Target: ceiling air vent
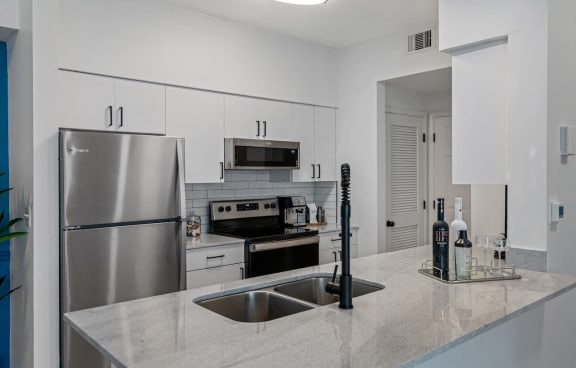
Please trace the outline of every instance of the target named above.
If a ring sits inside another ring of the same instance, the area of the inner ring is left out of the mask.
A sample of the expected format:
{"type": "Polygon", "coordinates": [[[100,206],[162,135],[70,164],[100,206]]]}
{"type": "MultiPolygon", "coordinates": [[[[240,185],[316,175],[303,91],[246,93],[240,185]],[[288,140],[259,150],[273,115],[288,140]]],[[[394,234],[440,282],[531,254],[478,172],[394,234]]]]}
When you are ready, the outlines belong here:
{"type": "Polygon", "coordinates": [[[433,40],[432,38],[433,34],[432,30],[427,30],[422,32],[416,33],[408,36],[408,52],[411,53],[431,49],[433,48],[433,40]]]}

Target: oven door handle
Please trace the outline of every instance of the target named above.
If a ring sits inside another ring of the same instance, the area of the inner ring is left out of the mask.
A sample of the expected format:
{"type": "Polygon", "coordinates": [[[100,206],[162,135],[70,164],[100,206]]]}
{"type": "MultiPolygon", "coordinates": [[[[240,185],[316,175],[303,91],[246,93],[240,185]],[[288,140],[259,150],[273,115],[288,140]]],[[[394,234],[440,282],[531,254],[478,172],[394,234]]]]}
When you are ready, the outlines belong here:
{"type": "Polygon", "coordinates": [[[249,244],[249,248],[250,252],[259,252],[277,249],[307,245],[319,244],[319,236],[310,236],[308,237],[279,241],[260,243],[253,243],[249,244]]]}

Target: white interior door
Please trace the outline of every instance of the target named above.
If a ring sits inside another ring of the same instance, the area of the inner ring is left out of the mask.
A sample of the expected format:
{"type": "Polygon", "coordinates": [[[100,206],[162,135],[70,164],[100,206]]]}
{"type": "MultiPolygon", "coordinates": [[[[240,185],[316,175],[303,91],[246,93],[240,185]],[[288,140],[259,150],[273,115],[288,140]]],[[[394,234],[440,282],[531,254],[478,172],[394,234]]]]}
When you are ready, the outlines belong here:
{"type": "Polygon", "coordinates": [[[423,245],[425,240],[426,222],[426,210],[424,210],[424,202],[427,198],[426,173],[426,165],[427,153],[426,144],[423,140],[427,124],[425,115],[409,115],[390,113],[386,113],[387,180],[387,216],[385,226],[387,226],[387,250],[391,251],[423,245]]]}
{"type": "MultiPolygon", "coordinates": [[[[445,220],[449,225],[454,219],[455,214],[454,205],[454,197],[461,197],[463,200],[463,219],[470,229],[471,225],[470,206],[470,185],[454,185],[452,178],[452,117],[450,113],[432,113],[429,118],[429,130],[433,140],[430,144],[429,159],[430,186],[429,190],[431,203],[429,215],[429,229],[431,229],[433,222],[437,219],[436,208],[436,202],[437,198],[441,197],[445,198],[445,220]]],[[[428,241],[431,242],[431,232],[429,230],[428,241]]]]}

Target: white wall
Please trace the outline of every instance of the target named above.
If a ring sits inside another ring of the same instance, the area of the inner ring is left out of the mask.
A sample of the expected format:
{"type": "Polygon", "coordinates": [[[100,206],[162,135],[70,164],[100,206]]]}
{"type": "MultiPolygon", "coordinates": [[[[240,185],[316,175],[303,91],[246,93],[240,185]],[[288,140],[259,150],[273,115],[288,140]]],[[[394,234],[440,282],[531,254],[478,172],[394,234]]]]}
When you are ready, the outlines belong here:
{"type": "Polygon", "coordinates": [[[471,185],[471,230],[469,237],[473,242],[477,235],[485,234],[488,235],[497,235],[505,232],[505,192],[504,185],[471,185]]]}
{"type": "MultiPolygon", "coordinates": [[[[571,290],[524,313],[436,356],[417,367],[424,368],[465,367],[470,368],[499,367],[530,368],[571,368],[576,366],[576,351],[574,343],[576,336],[576,320],[573,315],[576,307],[576,290],[571,290]]],[[[456,327],[460,323],[465,324],[470,317],[463,309],[461,314],[457,313],[448,320],[442,323],[453,323],[456,327]]],[[[466,298],[466,295],[459,295],[460,298],[466,298]]],[[[495,309],[494,313],[502,313],[495,309]]],[[[454,301],[458,304],[458,298],[454,301]]]]}
{"type": "Polygon", "coordinates": [[[0,40],[8,40],[12,33],[19,28],[19,15],[20,9],[19,0],[0,0],[0,40]]]}
{"type": "Polygon", "coordinates": [[[518,32],[522,33],[531,27],[542,22],[542,16],[546,14],[546,0],[473,0],[469,1],[453,0],[439,0],[439,50],[446,50],[454,49],[495,39],[518,32]]]}
{"type": "Polygon", "coordinates": [[[60,32],[59,67],[64,68],[143,80],[260,97],[329,106],[336,106],[336,81],[334,77],[334,50],[270,32],[202,14],[166,1],[136,0],[60,0],[60,32]]]}
{"type": "MultiPolygon", "coordinates": [[[[22,216],[31,199],[33,191],[33,147],[32,141],[33,133],[33,112],[31,108],[33,97],[32,64],[32,0],[21,0],[19,10],[21,30],[11,36],[8,41],[8,102],[10,186],[15,188],[11,195],[10,213],[16,218],[22,216]]],[[[34,251],[33,244],[34,232],[20,224],[19,230],[28,231],[28,236],[13,239],[11,243],[11,288],[22,286],[22,288],[11,295],[11,344],[10,367],[33,367],[34,361],[34,268],[34,251]]]]}
{"type": "Polygon", "coordinates": [[[59,251],[58,140],[55,128],[59,122],[59,103],[57,91],[58,81],[57,64],[58,24],[55,20],[58,16],[58,0],[33,0],[33,106],[34,188],[33,195],[34,199],[33,222],[35,235],[34,246],[34,360],[36,366],[55,368],[59,367],[59,251]]]}
{"type": "Polygon", "coordinates": [[[54,128],[57,124],[58,95],[53,92],[57,89],[57,0],[21,0],[20,5],[20,29],[9,41],[8,67],[9,71],[9,120],[11,185],[17,188],[18,195],[11,195],[11,206],[14,214],[22,215],[28,205],[32,207],[32,228],[25,229],[29,232],[26,245],[21,244],[24,238],[16,240],[13,244],[13,257],[11,261],[13,275],[12,286],[24,286],[11,297],[11,367],[28,367],[39,366],[53,368],[59,367],[59,297],[58,200],[58,179],[57,140],[54,128]]]}
{"type": "Polygon", "coordinates": [[[508,36],[507,102],[508,134],[509,236],[515,247],[537,250],[545,250],[547,241],[546,212],[547,187],[546,170],[547,161],[546,124],[547,68],[547,0],[491,0],[464,2],[457,0],[439,0],[440,47],[444,49],[460,48],[503,36],[508,36]]]}
{"type": "Polygon", "coordinates": [[[378,95],[379,81],[446,67],[450,66],[450,56],[436,51],[407,55],[407,34],[397,34],[361,45],[338,50],[338,96],[339,106],[337,132],[337,163],[349,162],[351,166],[352,180],[351,190],[352,210],[352,222],[361,225],[362,239],[359,251],[360,256],[378,253],[378,228],[385,225],[385,218],[378,215],[379,191],[378,184],[379,170],[377,165],[380,152],[378,148],[378,95]]]}
{"type": "Polygon", "coordinates": [[[576,105],[574,100],[576,95],[576,66],[573,61],[576,56],[576,45],[573,40],[573,35],[576,30],[574,15],[576,11],[576,3],[571,0],[550,0],[549,16],[548,53],[548,169],[548,200],[561,200],[566,206],[566,219],[557,225],[548,226],[548,267],[550,271],[576,275],[574,264],[576,260],[576,201],[576,157],[569,157],[567,161],[563,163],[560,156],[559,135],[560,126],[564,124],[576,126],[576,105]]]}

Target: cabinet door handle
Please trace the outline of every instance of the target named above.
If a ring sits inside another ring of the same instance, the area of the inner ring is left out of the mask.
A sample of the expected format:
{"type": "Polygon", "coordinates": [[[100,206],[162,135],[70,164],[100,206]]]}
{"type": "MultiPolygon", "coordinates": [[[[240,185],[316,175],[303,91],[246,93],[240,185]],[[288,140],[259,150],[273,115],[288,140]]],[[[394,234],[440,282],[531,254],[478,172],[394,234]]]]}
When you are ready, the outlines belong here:
{"type": "Polygon", "coordinates": [[[316,177],[316,169],[315,164],[311,164],[313,170],[313,174],[312,179],[315,179],[316,177]]]}
{"type": "Polygon", "coordinates": [[[245,272],[244,267],[240,267],[241,275],[241,280],[244,280],[245,278],[245,272]]]}
{"type": "Polygon", "coordinates": [[[335,238],[331,239],[331,241],[340,241],[343,239],[341,238],[335,238]]]}
{"type": "Polygon", "coordinates": [[[220,178],[221,180],[224,179],[224,163],[222,162],[220,162],[220,178]]]}
{"type": "Polygon", "coordinates": [[[319,164],[317,164],[318,168],[318,177],[320,180],[321,176],[321,165],[319,164]]]}
{"type": "Polygon", "coordinates": [[[265,121],[263,121],[264,131],[263,137],[266,137],[267,135],[267,122],[265,121]]]}
{"type": "Polygon", "coordinates": [[[109,121],[108,125],[110,128],[113,124],[113,106],[111,105],[109,105],[107,109],[108,109],[109,117],[109,121]]]}
{"type": "Polygon", "coordinates": [[[334,257],[335,258],[335,262],[337,262],[338,261],[337,256],[337,252],[335,251],[333,251],[334,257]]]}
{"type": "Polygon", "coordinates": [[[260,121],[258,120],[256,121],[257,125],[257,135],[255,136],[259,137],[260,135],[260,121]]]}
{"type": "Polygon", "coordinates": [[[209,260],[223,258],[226,256],[224,255],[219,255],[217,256],[207,256],[206,259],[209,260]]]}
{"type": "Polygon", "coordinates": [[[119,108],[120,116],[120,120],[119,127],[123,127],[123,112],[124,110],[122,106],[120,107],[119,108]]]}

